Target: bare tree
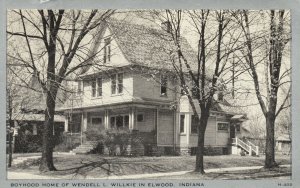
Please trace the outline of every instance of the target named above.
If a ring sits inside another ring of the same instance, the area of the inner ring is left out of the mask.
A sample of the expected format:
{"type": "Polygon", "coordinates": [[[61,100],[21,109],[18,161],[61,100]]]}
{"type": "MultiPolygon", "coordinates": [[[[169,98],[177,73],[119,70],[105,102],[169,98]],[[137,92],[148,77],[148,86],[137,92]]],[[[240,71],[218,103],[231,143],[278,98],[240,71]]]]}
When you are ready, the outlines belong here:
{"type": "Polygon", "coordinates": [[[246,49],[242,51],[246,63],[250,69],[250,74],[253,80],[256,96],[266,121],[266,147],[265,168],[272,168],[276,166],[275,157],[275,149],[274,130],[276,118],[282,110],[291,106],[288,102],[291,92],[289,88],[285,95],[280,106],[278,105],[279,99],[278,89],[285,84],[290,84],[289,76],[291,68],[283,69],[283,59],[285,46],[290,40],[289,17],[289,13],[283,10],[276,11],[272,9],[266,17],[266,12],[262,13],[264,19],[266,19],[265,23],[269,22],[269,29],[266,30],[267,38],[269,40],[262,40],[265,42],[260,42],[262,37],[256,35],[257,30],[263,29],[259,25],[253,26],[254,18],[260,15],[257,11],[252,14],[248,10],[244,10],[236,15],[236,19],[240,25],[244,35],[246,49]],[[260,82],[263,78],[263,75],[259,73],[259,64],[261,64],[263,58],[267,58],[267,68],[265,72],[265,89],[260,82]],[[259,55],[257,51],[262,50],[263,52],[267,44],[268,51],[266,56],[259,55]],[[258,46],[263,46],[263,48],[257,47],[258,46]]]}
{"type": "MultiPolygon", "coordinates": [[[[165,12],[159,11],[153,11],[151,16],[158,19],[168,25],[166,37],[168,41],[172,41],[175,50],[171,53],[170,57],[173,69],[178,79],[179,84],[182,91],[187,97],[192,108],[195,119],[197,123],[198,141],[196,153],[196,157],[195,172],[204,173],[203,157],[204,153],[204,139],[210,111],[215,102],[214,97],[217,92],[221,92],[224,88],[222,83],[228,82],[232,77],[226,77],[225,74],[231,72],[233,64],[228,62],[231,58],[231,54],[240,48],[238,45],[238,37],[232,37],[235,35],[239,35],[239,33],[234,33],[236,25],[230,19],[231,13],[228,11],[222,11],[196,10],[192,11],[172,10],[166,10],[165,12]],[[187,28],[185,24],[189,24],[190,32],[196,31],[195,36],[198,44],[196,52],[197,56],[191,58],[192,54],[188,52],[183,43],[188,42],[182,37],[183,29],[187,28]]],[[[236,75],[237,77],[240,73],[239,71],[236,75]]]]}
{"type": "MultiPolygon", "coordinates": [[[[98,35],[104,26],[104,21],[114,13],[114,10],[101,11],[95,10],[88,11],[76,10],[10,10],[8,13],[8,43],[13,45],[8,50],[8,56],[16,62],[24,65],[28,72],[35,76],[40,84],[43,93],[46,99],[45,120],[43,134],[43,144],[42,157],[39,169],[42,171],[51,171],[56,170],[53,161],[53,129],[55,108],[55,104],[57,97],[58,90],[62,87],[62,82],[65,78],[84,66],[87,66],[93,59],[97,59],[98,51],[90,50],[94,37],[98,35]]],[[[97,49],[97,43],[94,43],[94,49],[97,49]]]]}

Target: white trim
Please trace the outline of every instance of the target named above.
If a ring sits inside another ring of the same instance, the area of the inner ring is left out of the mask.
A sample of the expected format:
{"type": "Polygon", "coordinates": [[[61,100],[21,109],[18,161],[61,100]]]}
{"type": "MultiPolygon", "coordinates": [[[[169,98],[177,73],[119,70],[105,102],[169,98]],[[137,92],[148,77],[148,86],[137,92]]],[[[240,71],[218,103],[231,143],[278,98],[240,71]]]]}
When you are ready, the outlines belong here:
{"type": "Polygon", "coordinates": [[[100,76],[94,79],[92,79],[91,88],[91,99],[93,99],[102,98],[103,94],[103,80],[102,76],[100,76]],[[99,86],[98,84],[98,80],[100,80],[101,78],[101,95],[98,95],[98,90],[99,86]],[[96,82],[95,89],[95,96],[93,96],[93,82],[96,82]]]}
{"type": "Polygon", "coordinates": [[[110,86],[111,96],[116,96],[125,94],[124,93],[124,74],[125,76],[124,72],[118,72],[120,73],[115,73],[110,76],[110,86]],[[116,85],[115,92],[113,95],[112,88],[112,78],[115,74],[116,78],[116,85]],[[119,74],[122,74],[122,91],[123,92],[119,93],[119,81],[118,77],[119,79],[119,74]]]}

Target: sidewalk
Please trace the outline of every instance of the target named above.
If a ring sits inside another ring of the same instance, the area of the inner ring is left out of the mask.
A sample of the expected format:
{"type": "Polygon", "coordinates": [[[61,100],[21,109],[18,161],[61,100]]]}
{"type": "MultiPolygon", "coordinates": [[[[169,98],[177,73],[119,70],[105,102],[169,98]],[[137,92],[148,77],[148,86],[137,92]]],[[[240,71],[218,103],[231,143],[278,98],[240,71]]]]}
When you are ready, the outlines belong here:
{"type": "MultiPolygon", "coordinates": [[[[166,172],[162,173],[142,174],[129,175],[119,176],[97,177],[92,177],[88,176],[84,178],[86,179],[136,179],[152,178],[161,177],[167,177],[183,175],[193,171],[179,171],[177,172],[166,172]]],[[[71,175],[69,176],[56,177],[43,175],[39,175],[28,172],[29,173],[21,172],[16,172],[12,171],[12,172],[8,171],[7,176],[8,179],[70,179],[71,175]]],[[[206,173],[227,172],[233,171],[250,170],[263,168],[263,166],[249,166],[247,167],[237,167],[223,168],[209,169],[205,170],[206,173]]],[[[289,167],[292,165],[280,165],[280,167],[289,167]]]]}

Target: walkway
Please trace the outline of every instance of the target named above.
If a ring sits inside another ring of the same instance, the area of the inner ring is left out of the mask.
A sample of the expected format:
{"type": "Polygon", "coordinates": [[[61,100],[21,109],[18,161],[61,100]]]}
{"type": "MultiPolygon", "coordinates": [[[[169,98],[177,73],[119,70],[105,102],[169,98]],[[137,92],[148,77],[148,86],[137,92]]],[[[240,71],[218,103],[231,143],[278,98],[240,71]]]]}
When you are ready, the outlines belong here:
{"type": "MultiPolygon", "coordinates": [[[[97,177],[92,177],[88,176],[84,178],[86,179],[140,179],[149,178],[164,177],[168,177],[182,175],[190,172],[192,171],[180,171],[176,172],[168,172],[162,173],[142,174],[129,175],[119,176],[97,177]]],[[[70,176],[63,176],[59,178],[57,177],[41,175],[34,174],[31,172],[25,173],[27,172],[22,172],[8,171],[8,175],[7,178],[10,179],[70,179],[70,176]]],[[[237,167],[223,168],[209,169],[205,170],[206,173],[227,172],[231,171],[250,170],[263,168],[263,166],[252,166],[250,167],[237,167]]],[[[292,165],[280,165],[280,167],[289,167],[292,165]]]]}

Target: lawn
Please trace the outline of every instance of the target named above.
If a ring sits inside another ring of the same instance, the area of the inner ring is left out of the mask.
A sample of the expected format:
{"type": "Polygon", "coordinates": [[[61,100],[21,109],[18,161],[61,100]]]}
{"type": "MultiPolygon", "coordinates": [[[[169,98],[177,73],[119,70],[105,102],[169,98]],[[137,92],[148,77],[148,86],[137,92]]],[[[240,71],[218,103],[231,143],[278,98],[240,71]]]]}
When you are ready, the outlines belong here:
{"type": "MultiPolygon", "coordinates": [[[[83,178],[87,176],[92,177],[105,177],[114,175],[121,176],[119,175],[141,174],[163,172],[189,171],[194,169],[195,161],[195,156],[173,156],[151,157],[106,157],[98,155],[88,154],[90,155],[61,155],[54,158],[54,161],[57,171],[44,173],[45,175],[58,176],[65,176],[69,178],[83,178]]],[[[264,163],[264,157],[241,156],[229,155],[225,155],[221,156],[204,156],[205,169],[247,166],[262,166],[264,163]]],[[[22,171],[24,170],[38,173],[38,168],[39,160],[32,160],[23,165],[16,167],[14,167],[10,170],[22,171]]],[[[291,162],[290,156],[277,156],[276,160],[280,164],[290,164],[291,162]]]]}

